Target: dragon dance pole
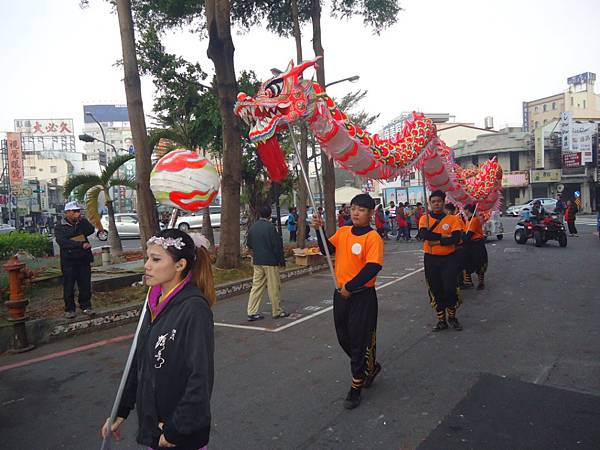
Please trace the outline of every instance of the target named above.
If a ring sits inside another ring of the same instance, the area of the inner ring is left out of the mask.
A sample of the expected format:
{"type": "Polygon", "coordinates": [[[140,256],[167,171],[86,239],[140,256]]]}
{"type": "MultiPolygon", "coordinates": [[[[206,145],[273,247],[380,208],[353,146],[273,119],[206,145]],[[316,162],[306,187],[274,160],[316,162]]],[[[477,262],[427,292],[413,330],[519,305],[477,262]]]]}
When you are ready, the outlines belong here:
{"type": "MultiPolygon", "coordinates": [[[[300,163],[301,172],[303,176],[304,181],[306,185],[309,196],[310,203],[314,213],[318,210],[317,209],[314,199],[312,191],[310,186],[309,179],[302,161],[298,147],[295,140],[292,128],[288,126],[289,132],[294,148],[295,153],[300,163]]],[[[319,227],[318,231],[319,231],[323,245],[325,251],[328,264],[333,280],[335,289],[338,290],[337,282],[331,259],[326,237],[322,227],[319,227]]]]}
{"type": "MultiPolygon", "coordinates": [[[[426,219],[426,226],[429,230],[430,223],[429,218],[429,212],[427,196],[426,192],[425,177],[425,172],[424,165],[421,169],[421,173],[423,192],[423,202],[425,211],[426,219]]],[[[430,252],[431,250],[431,244],[427,241],[429,246],[430,252]]],[[[417,228],[418,230],[419,226],[417,223],[417,228]]]]}
{"type": "MultiPolygon", "coordinates": [[[[472,217],[472,218],[476,215],[478,206],[479,203],[476,203],[472,217]]],[[[472,219],[469,221],[469,224],[465,233],[465,234],[469,232],[472,221],[472,219]]]]}
{"type": "Polygon", "coordinates": [[[139,332],[145,319],[147,307],[147,298],[142,308],[136,330],[124,370],[112,409],[110,417],[107,420],[107,427],[109,431],[107,435],[103,440],[101,450],[108,450],[112,449],[112,430],[111,432],[112,425],[116,419],[118,409],[133,360],[136,351],[139,332]]]}
{"type": "MultiPolygon", "coordinates": [[[[101,447],[101,450],[112,450],[112,425],[116,419],[118,409],[133,360],[137,348],[138,338],[141,328],[146,316],[148,307],[148,296],[147,296],[140,313],[140,316],[129,353],[113,405],[110,416],[107,420],[108,435],[103,440],[101,447]]],[[[172,211],[169,223],[168,228],[174,228],[177,218],[179,210],[175,207],[172,211]]]]}

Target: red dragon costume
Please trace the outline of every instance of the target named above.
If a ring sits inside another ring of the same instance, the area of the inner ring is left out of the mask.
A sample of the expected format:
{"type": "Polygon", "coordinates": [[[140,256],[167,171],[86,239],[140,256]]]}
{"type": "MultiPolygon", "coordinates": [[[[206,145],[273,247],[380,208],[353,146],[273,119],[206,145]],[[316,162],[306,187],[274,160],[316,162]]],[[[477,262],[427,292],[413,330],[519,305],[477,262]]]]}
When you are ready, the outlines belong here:
{"type": "Polygon", "coordinates": [[[479,212],[483,213],[498,208],[501,197],[502,169],[495,158],[481,164],[478,168],[464,169],[454,163],[452,151],[438,136],[434,123],[422,114],[414,113],[411,119],[406,120],[401,131],[392,139],[383,139],[376,134],[372,135],[350,121],[318,83],[301,78],[303,71],[317,64],[317,60],[310,60],[296,66],[291,61],[285,73],[274,71],[274,76],[262,84],[256,96],[252,97],[242,92],[238,94],[234,109],[236,114],[252,127],[248,135],[252,142],[257,144],[259,155],[273,181],[282,181],[287,175],[288,168],[276,134],[295,122],[305,120],[323,150],[342,168],[366,178],[383,180],[394,179],[413,170],[423,168],[427,185],[432,190],[441,189],[459,206],[477,202],[479,212]]]}

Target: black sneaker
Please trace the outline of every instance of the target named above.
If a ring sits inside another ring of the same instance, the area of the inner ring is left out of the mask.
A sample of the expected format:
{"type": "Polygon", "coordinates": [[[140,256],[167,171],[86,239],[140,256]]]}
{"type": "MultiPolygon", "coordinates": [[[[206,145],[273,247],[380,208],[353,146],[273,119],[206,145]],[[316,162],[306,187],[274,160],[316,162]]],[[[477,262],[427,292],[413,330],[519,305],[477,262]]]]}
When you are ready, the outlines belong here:
{"type": "Polygon", "coordinates": [[[76,317],[76,313],[73,311],[67,311],[66,313],[65,311],[64,317],[67,319],[74,319],[76,317]]]}
{"type": "Polygon", "coordinates": [[[275,316],[273,316],[273,319],[285,318],[290,316],[290,313],[283,311],[282,312],[275,316]]]}
{"type": "Polygon", "coordinates": [[[351,388],[344,402],[344,408],[347,409],[353,409],[359,406],[359,405],[361,401],[361,390],[359,389],[355,389],[351,388]]]}
{"type": "Polygon", "coordinates": [[[374,366],[373,372],[366,378],[364,383],[363,386],[365,388],[369,388],[372,384],[375,379],[380,372],[382,368],[380,364],[381,363],[376,362],[374,366]]]}
{"type": "Polygon", "coordinates": [[[459,331],[461,331],[463,328],[461,324],[459,323],[458,319],[454,318],[447,319],[449,324],[454,330],[459,331]]]}
{"type": "Polygon", "coordinates": [[[250,322],[259,320],[264,319],[264,316],[261,314],[255,314],[253,315],[249,315],[247,316],[247,320],[250,322]]]}
{"type": "Polygon", "coordinates": [[[438,322],[432,329],[433,332],[436,332],[444,330],[448,328],[448,324],[445,320],[443,321],[438,321],[438,322]]]}

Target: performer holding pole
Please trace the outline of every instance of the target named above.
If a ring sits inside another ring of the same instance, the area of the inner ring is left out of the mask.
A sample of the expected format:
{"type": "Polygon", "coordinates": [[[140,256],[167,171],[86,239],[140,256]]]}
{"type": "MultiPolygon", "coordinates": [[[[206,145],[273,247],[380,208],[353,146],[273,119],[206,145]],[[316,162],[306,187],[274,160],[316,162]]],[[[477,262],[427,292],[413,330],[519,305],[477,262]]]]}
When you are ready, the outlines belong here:
{"type": "MultiPolygon", "coordinates": [[[[214,347],[213,319],[210,308],[216,299],[207,239],[198,233],[194,238],[180,230],[169,228],[150,238],[147,244],[147,258],[144,279],[149,288],[111,413],[101,431],[103,438],[101,450],[112,449],[112,439],[120,439],[120,428],[134,406],[138,412],[138,425],[137,442],[152,449],[168,447],[204,449],[209,439],[211,419],[210,404],[214,371],[213,355],[214,347]]],[[[169,226],[174,226],[179,208],[191,211],[198,211],[208,206],[218,193],[220,182],[217,172],[210,162],[193,151],[177,150],[167,154],[156,164],[151,177],[151,188],[156,198],[165,206],[174,207],[169,226]]]]}
{"type": "Polygon", "coordinates": [[[419,231],[423,241],[425,275],[431,305],[435,309],[438,321],[433,330],[437,332],[448,328],[448,324],[458,331],[462,330],[462,326],[456,317],[456,312],[459,301],[456,279],[459,269],[455,253],[458,240],[461,236],[462,228],[458,217],[444,214],[445,193],[437,190],[431,193],[429,197],[431,212],[421,218],[419,225],[419,231]]]}
{"type": "Polygon", "coordinates": [[[466,274],[465,278],[472,284],[471,277],[471,273],[475,272],[478,276],[478,283],[477,290],[483,290],[485,287],[485,274],[488,264],[488,256],[485,244],[483,228],[480,220],[476,213],[477,209],[477,205],[467,205],[464,210],[468,221],[468,225],[465,233],[463,239],[465,243],[466,259],[466,274]]]}
{"type": "MultiPolygon", "coordinates": [[[[347,409],[355,408],[360,405],[362,388],[369,388],[381,370],[381,366],[376,359],[376,335],[378,307],[375,286],[376,276],[382,268],[384,256],[384,244],[379,234],[370,227],[370,220],[374,212],[375,202],[368,194],[359,194],[351,200],[351,214],[352,226],[343,226],[329,239],[322,239],[322,232],[318,237],[321,250],[336,253],[335,270],[337,282],[333,300],[334,323],[339,344],[349,357],[352,377],[351,386],[343,405],[347,409]]],[[[313,216],[313,227],[322,231],[323,223],[322,217],[313,216]]]]}
{"type": "Polygon", "coordinates": [[[120,428],[132,409],[137,408],[138,422],[137,442],[153,449],[172,447],[191,449],[205,448],[209,440],[211,420],[210,403],[214,374],[214,334],[211,307],[216,297],[209,254],[207,250],[208,240],[199,234],[196,243],[190,235],[176,229],[168,229],[162,231],[148,241],[148,259],[145,265],[145,279],[148,286],[147,302],[149,314],[145,313],[139,329],[137,348],[128,362],[130,367],[117,409],[116,420],[108,419],[101,432],[106,441],[110,436],[120,439],[120,428]]]}

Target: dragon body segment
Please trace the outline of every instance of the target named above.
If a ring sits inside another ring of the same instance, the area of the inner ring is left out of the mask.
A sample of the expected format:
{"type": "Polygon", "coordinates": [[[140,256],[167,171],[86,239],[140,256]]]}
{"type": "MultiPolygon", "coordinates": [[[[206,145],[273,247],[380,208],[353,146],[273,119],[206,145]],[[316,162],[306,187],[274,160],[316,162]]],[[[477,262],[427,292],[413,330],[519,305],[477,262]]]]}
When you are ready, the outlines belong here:
{"type": "Polygon", "coordinates": [[[305,120],[323,150],[342,168],[369,179],[390,180],[416,169],[424,169],[426,183],[431,190],[441,189],[459,206],[477,202],[479,212],[489,211],[498,207],[501,196],[502,169],[496,159],[488,160],[476,168],[464,169],[454,163],[452,151],[437,135],[436,125],[422,114],[413,113],[412,118],[406,120],[401,131],[391,139],[383,139],[376,134],[372,135],[351,122],[345,113],[338,109],[335,103],[318,83],[300,78],[306,68],[316,65],[316,59],[296,66],[291,61],[286,72],[273,71],[274,76],[262,84],[256,96],[252,97],[242,92],[238,96],[234,109],[236,114],[252,127],[248,138],[257,145],[259,155],[272,179],[279,182],[287,176],[287,165],[275,134],[295,122],[305,120]]]}

